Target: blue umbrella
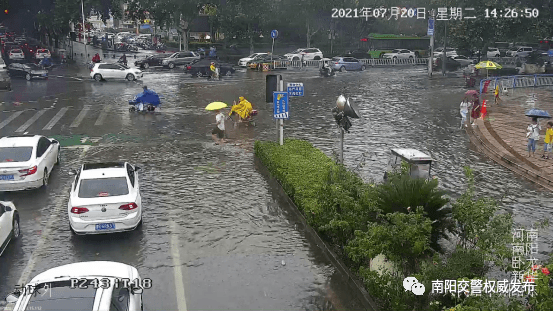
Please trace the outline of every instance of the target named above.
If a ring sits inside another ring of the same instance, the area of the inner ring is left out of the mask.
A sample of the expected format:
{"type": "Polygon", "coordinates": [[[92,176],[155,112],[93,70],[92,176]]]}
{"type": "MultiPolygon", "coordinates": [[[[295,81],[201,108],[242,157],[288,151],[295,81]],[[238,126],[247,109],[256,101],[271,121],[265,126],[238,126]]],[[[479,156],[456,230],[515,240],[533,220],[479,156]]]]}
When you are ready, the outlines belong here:
{"type": "Polygon", "coordinates": [[[135,100],[136,102],[140,102],[146,104],[159,105],[160,103],[160,98],[158,94],[150,90],[146,90],[146,91],[141,93],[136,96],[135,100]]]}
{"type": "Polygon", "coordinates": [[[548,112],[543,110],[535,109],[529,109],[531,110],[527,111],[525,115],[529,117],[544,118],[552,118],[548,112]]]}

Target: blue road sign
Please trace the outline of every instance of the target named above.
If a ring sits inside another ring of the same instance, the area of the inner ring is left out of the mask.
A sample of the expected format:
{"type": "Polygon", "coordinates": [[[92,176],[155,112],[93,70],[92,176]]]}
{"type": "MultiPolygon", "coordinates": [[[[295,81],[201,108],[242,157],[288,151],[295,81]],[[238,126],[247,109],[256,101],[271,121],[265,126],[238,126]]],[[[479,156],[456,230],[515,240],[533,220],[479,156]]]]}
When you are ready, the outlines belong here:
{"type": "Polygon", "coordinates": [[[288,83],[287,85],[287,89],[289,96],[304,96],[304,88],[303,83],[288,83]]]}
{"type": "Polygon", "coordinates": [[[288,93],[289,92],[273,92],[274,114],[274,119],[288,119],[289,117],[288,93]]]}
{"type": "Polygon", "coordinates": [[[271,33],[271,38],[276,39],[278,36],[278,31],[276,30],[272,30],[271,33]]]}
{"type": "Polygon", "coordinates": [[[428,36],[432,36],[434,32],[434,19],[432,18],[431,17],[428,21],[428,25],[427,34],[428,36]]]}
{"type": "Polygon", "coordinates": [[[553,49],[549,49],[551,50],[548,50],[548,55],[549,57],[553,57],[553,49]]]}

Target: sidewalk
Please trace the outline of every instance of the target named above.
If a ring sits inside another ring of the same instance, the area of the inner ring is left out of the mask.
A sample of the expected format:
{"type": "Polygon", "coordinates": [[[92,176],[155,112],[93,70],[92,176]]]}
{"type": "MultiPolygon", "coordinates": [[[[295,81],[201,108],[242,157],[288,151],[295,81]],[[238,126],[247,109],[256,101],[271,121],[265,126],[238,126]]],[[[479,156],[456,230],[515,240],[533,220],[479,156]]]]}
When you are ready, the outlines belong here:
{"type": "Polygon", "coordinates": [[[529,109],[536,107],[553,113],[553,101],[550,90],[528,88],[524,89],[509,90],[510,94],[501,96],[502,102],[498,105],[493,105],[493,91],[484,96],[491,105],[487,105],[488,115],[483,119],[478,119],[475,126],[466,128],[471,141],[479,150],[498,163],[516,173],[548,190],[553,190],[553,159],[542,159],[544,137],[547,120],[539,119],[542,129],[534,157],[528,157],[527,146],[526,129],[531,120],[523,114],[529,109]]]}

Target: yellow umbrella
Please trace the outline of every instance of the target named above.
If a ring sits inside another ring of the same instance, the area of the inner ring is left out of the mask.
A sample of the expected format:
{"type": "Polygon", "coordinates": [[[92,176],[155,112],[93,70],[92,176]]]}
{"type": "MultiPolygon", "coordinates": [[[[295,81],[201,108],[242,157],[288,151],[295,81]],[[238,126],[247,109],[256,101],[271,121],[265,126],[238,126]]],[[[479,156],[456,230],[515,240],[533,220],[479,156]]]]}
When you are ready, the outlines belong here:
{"type": "Polygon", "coordinates": [[[226,108],[228,105],[226,103],[220,102],[213,102],[206,106],[205,110],[211,111],[216,110],[223,109],[221,108],[226,108]]]}
{"type": "MultiPolygon", "coordinates": [[[[502,67],[501,65],[496,63],[492,61],[483,61],[474,66],[476,67],[474,68],[481,69],[488,69],[486,70],[495,69],[501,69],[502,67]]],[[[487,73],[487,78],[488,76],[488,71],[487,73]]]]}

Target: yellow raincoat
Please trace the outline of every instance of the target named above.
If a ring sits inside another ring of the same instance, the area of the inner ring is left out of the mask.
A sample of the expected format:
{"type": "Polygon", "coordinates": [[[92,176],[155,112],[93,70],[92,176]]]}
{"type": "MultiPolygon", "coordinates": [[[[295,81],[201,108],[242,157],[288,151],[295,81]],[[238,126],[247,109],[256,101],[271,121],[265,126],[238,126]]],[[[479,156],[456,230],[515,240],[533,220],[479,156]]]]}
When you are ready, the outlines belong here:
{"type": "Polygon", "coordinates": [[[250,102],[245,99],[244,97],[240,97],[240,102],[237,104],[232,106],[231,110],[229,115],[232,115],[233,112],[235,112],[243,119],[247,118],[250,114],[253,109],[253,108],[250,102]]]}

